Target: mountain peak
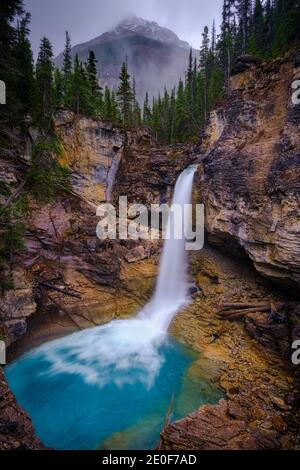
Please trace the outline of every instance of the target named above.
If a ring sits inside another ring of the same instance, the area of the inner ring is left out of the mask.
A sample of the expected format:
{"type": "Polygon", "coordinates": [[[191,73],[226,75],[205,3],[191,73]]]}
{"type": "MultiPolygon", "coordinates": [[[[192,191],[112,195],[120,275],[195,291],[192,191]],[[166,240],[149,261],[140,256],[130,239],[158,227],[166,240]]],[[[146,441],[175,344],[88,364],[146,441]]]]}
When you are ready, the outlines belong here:
{"type": "MultiPolygon", "coordinates": [[[[180,40],[176,34],[167,28],[161,26],[156,22],[147,20],[131,14],[125,18],[114,28],[87,42],[75,45],[72,49],[71,53],[73,57],[77,54],[82,61],[86,63],[90,50],[94,51],[98,62],[97,66],[102,87],[106,85],[113,89],[118,88],[120,68],[126,57],[131,76],[135,76],[137,98],[142,101],[147,91],[150,96],[155,96],[165,88],[172,89],[178,81],[180,76],[184,76],[189,56],[189,44],[180,40]]],[[[63,64],[63,52],[56,58],[56,63],[60,68],[63,64]]]]}
{"type": "Polygon", "coordinates": [[[166,44],[170,44],[175,45],[181,47],[187,48],[190,46],[187,42],[180,40],[178,36],[174,32],[167,28],[160,26],[157,22],[144,19],[133,14],[131,14],[126,17],[110,32],[118,35],[122,35],[127,32],[135,33],[166,44]]]}

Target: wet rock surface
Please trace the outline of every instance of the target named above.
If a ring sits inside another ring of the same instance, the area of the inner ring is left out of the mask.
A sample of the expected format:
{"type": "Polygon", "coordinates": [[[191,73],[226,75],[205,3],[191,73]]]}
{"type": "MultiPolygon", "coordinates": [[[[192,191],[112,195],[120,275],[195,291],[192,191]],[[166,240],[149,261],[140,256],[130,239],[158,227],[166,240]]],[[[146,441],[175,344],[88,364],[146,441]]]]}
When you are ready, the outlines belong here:
{"type": "MultiPolygon", "coordinates": [[[[96,206],[100,201],[112,198],[116,202],[119,195],[128,195],[128,201],[146,204],[169,202],[177,175],[198,156],[199,168],[195,182],[194,201],[205,204],[208,241],[224,251],[211,247],[191,256],[192,304],[176,317],[172,325],[172,333],[202,353],[199,365],[202,374],[224,390],[224,399],[217,406],[206,405],[179,422],[169,424],[162,432],[160,447],[164,449],[280,449],[299,448],[299,371],[291,363],[291,341],[299,337],[300,309],[295,305],[300,278],[299,239],[299,105],[293,105],[290,98],[290,84],[300,74],[296,55],[267,65],[255,65],[246,60],[246,70],[231,77],[229,99],[212,113],[202,148],[183,146],[160,147],[146,129],[124,133],[108,124],[84,119],[76,120],[73,115],[64,113],[58,117],[57,124],[64,147],[62,161],[72,169],[74,195],[58,197],[52,204],[41,205],[31,200],[26,222],[25,248],[4,270],[4,275],[13,281],[1,298],[0,322],[1,334],[9,346],[9,359],[47,340],[79,329],[130,316],[146,303],[152,292],[158,265],[161,243],[130,240],[99,240],[96,236],[96,206]],[[219,315],[223,303],[268,303],[270,311],[253,310],[238,318],[227,320],[219,315]],[[272,313],[271,304],[287,304],[287,312],[279,311],[280,321],[272,313]],[[289,294],[275,287],[267,278],[289,288],[289,294]]],[[[29,418],[18,406],[0,371],[0,448],[37,448],[41,445],[35,437],[29,418]]],[[[30,144],[25,142],[21,149],[10,149],[0,158],[0,178],[5,177],[12,191],[19,187],[26,162],[30,157],[30,144]]]]}
{"type": "Polygon", "coordinates": [[[197,182],[199,192],[197,199],[205,204],[206,214],[206,225],[210,241],[229,247],[234,244],[240,246],[252,260],[257,270],[266,276],[293,289],[300,284],[299,206],[300,182],[300,127],[299,104],[292,103],[291,88],[293,81],[300,78],[300,70],[296,52],[284,59],[280,59],[270,64],[251,67],[243,73],[237,73],[230,79],[228,100],[212,113],[202,151],[197,182]]]}
{"type": "Polygon", "coordinates": [[[158,145],[155,139],[144,130],[140,130],[135,134],[128,134],[125,152],[120,164],[117,176],[113,196],[115,202],[120,195],[126,195],[130,204],[137,203],[146,205],[148,207],[152,204],[160,204],[170,202],[176,180],[180,172],[197,159],[197,149],[192,146],[175,145],[163,147],[158,145]]]}
{"type": "Polygon", "coordinates": [[[287,294],[273,287],[268,281],[263,279],[248,262],[239,258],[235,259],[213,248],[206,247],[202,252],[191,256],[191,271],[201,289],[191,305],[175,318],[172,325],[172,332],[202,354],[199,363],[204,375],[220,386],[226,396],[216,405],[207,405],[179,421],[166,426],[161,435],[160,448],[169,450],[184,449],[218,450],[235,449],[290,449],[299,448],[300,442],[299,426],[300,422],[299,409],[296,405],[299,387],[299,379],[296,366],[291,363],[291,335],[300,320],[298,306],[290,307],[288,314],[288,322],[283,324],[279,323],[270,317],[270,312],[251,312],[237,319],[225,320],[219,315],[223,303],[271,303],[283,302],[288,299],[287,294]],[[211,366],[215,362],[215,370],[211,366]]]}
{"type": "Polygon", "coordinates": [[[64,151],[60,161],[72,169],[73,188],[83,197],[92,202],[98,203],[106,200],[110,200],[115,178],[118,170],[119,163],[122,157],[124,142],[124,135],[122,129],[114,126],[110,123],[104,122],[82,117],[78,118],[72,112],[62,111],[56,115],[55,122],[55,128],[62,141],[64,151]]]}
{"type": "Polygon", "coordinates": [[[0,450],[18,450],[43,449],[43,446],[39,439],[35,437],[33,428],[30,417],[19,407],[13,395],[9,389],[5,380],[2,370],[0,369],[0,446],[0,450]]]}

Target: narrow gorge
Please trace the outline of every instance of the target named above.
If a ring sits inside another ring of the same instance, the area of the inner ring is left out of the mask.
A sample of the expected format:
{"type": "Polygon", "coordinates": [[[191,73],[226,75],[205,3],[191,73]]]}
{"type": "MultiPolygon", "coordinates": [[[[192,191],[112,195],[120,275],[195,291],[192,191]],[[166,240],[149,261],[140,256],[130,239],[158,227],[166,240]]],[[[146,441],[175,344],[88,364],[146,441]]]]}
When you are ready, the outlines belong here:
{"type": "MultiPolygon", "coordinates": [[[[300,272],[299,209],[300,179],[300,106],[291,100],[291,84],[300,78],[300,50],[296,49],[284,57],[268,63],[255,63],[248,58],[240,67],[233,68],[225,98],[220,101],[211,114],[200,143],[190,144],[160,145],[147,128],[123,131],[123,127],[99,120],[74,115],[71,111],[60,111],[55,117],[55,128],[64,148],[58,159],[71,171],[72,190],[49,203],[39,203],[31,198],[25,222],[25,248],[4,269],[5,278],[11,280],[0,299],[0,330],[7,346],[8,367],[0,370],[0,449],[78,448],[133,449],[140,435],[140,447],[166,450],[299,449],[300,414],[299,367],[291,362],[293,340],[300,339],[300,307],[299,294],[300,272]],[[116,202],[121,195],[127,195],[129,203],[158,204],[171,202],[205,204],[205,247],[200,251],[184,252],[184,240],[153,241],[145,240],[101,240],[96,237],[96,208],[100,202],[116,202]],[[66,404],[71,393],[78,408],[86,406],[90,421],[76,415],[78,425],[72,442],[54,431],[60,418],[66,421],[65,433],[72,426],[55,401],[42,393],[55,391],[66,404]],[[108,403],[95,384],[106,382],[110,376],[116,387],[109,391],[112,402],[108,403]],[[145,402],[152,386],[153,392],[148,409],[142,413],[139,400],[145,402]],[[92,414],[99,398],[103,404],[103,414],[92,414]],[[45,414],[38,421],[35,409],[44,405],[45,414]],[[81,370],[86,388],[78,392],[81,370]],[[59,374],[68,382],[69,391],[59,382],[59,374]],[[31,374],[35,395],[26,383],[31,374]],[[50,428],[42,429],[45,415],[50,428]],[[112,412],[113,403],[119,403],[118,412],[112,412]],[[127,416],[127,406],[131,414],[136,406],[134,418],[127,416]]],[[[4,174],[12,195],[18,190],[24,169],[30,161],[37,131],[33,128],[25,140],[15,128],[8,149],[0,156],[0,176],[4,174]]]]}

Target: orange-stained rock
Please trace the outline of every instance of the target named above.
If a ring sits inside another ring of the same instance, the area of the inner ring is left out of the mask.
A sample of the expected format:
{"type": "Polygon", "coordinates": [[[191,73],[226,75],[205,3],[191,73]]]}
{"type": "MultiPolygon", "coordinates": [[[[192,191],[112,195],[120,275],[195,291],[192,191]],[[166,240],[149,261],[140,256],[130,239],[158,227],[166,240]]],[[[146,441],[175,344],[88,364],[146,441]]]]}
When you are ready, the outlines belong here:
{"type": "Polygon", "coordinates": [[[250,68],[244,72],[231,77],[229,96],[220,107],[212,112],[200,158],[201,163],[196,181],[197,201],[205,204],[206,226],[210,241],[223,246],[232,251],[238,246],[250,257],[258,271],[268,277],[292,288],[300,284],[300,141],[300,104],[294,104],[291,98],[291,90],[292,82],[300,77],[299,55],[298,51],[272,63],[250,68]]]}

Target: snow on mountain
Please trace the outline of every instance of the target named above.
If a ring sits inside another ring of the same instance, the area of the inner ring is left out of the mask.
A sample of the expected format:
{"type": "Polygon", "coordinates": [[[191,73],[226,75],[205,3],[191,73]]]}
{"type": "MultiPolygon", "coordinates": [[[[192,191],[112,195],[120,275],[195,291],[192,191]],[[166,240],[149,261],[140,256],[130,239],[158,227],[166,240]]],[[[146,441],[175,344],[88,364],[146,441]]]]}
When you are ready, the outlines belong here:
{"type": "Polygon", "coordinates": [[[118,25],[115,29],[110,32],[117,34],[123,34],[127,31],[131,31],[146,37],[159,41],[163,43],[175,45],[181,47],[189,48],[190,47],[188,43],[179,39],[177,35],[172,31],[167,28],[160,26],[155,22],[146,20],[135,15],[130,15],[122,21],[118,25]]]}
{"type": "MultiPolygon", "coordinates": [[[[169,90],[178,83],[179,77],[183,78],[188,64],[189,44],[179,39],[175,33],[153,21],[149,21],[131,14],[122,21],[113,29],[87,42],[76,45],[72,48],[72,55],[78,54],[81,60],[86,61],[90,49],[94,50],[98,63],[99,78],[102,85],[114,88],[118,87],[119,73],[122,62],[127,59],[130,74],[135,77],[138,98],[142,100],[147,92],[152,96],[157,96],[166,86],[169,90]]],[[[56,58],[56,65],[61,67],[63,63],[63,53],[56,58]]]]}

